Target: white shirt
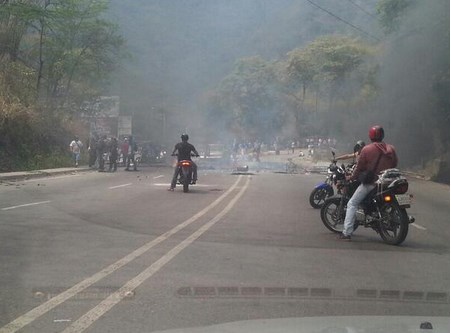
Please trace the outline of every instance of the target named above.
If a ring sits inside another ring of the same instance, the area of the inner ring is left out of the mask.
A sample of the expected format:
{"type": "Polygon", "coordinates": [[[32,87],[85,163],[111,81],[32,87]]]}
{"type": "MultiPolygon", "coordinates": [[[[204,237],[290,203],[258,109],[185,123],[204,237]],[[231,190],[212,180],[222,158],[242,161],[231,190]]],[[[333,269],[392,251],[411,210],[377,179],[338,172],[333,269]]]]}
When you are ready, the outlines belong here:
{"type": "Polygon", "coordinates": [[[83,146],[82,142],[79,140],[77,141],[73,140],[70,144],[70,148],[71,148],[73,153],[80,153],[80,151],[83,146]]]}

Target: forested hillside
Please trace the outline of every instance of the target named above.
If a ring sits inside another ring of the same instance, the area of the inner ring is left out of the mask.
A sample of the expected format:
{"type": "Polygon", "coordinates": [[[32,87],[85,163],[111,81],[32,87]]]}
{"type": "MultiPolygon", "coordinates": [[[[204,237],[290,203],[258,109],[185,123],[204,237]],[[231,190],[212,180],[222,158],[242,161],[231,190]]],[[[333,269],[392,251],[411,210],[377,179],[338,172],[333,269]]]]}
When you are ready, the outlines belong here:
{"type": "Polygon", "coordinates": [[[0,144],[4,170],[37,165],[30,156],[38,150],[44,162],[59,149],[62,153],[69,134],[79,131],[76,119],[87,102],[101,95],[119,95],[122,114],[133,115],[134,134],[143,139],[171,145],[184,130],[192,133],[199,141],[230,142],[233,138],[272,141],[277,137],[295,139],[318,135],[337,138],[344,143],[366,138],[368,126],[377,123],[386,127],[386,139],[397,147],[402,166],[422,169],[440,165],[448,169],[441,172],[449,178],[449,1],[393,0],[353,0],[343,1],[321,0],[113,0],[109,1],[75,0],[1,0],[0,15],[0,74],[2,113],[0,144]]]}
{"type": "Polygon", "coordinates": [[[107,92],[109,86],[109,76],[119,62],[123,40],[116,25],[104,17],[108,4],[102,1],[80,0],[10,0],[1,0],[0,5],[0,170],[4,171],[55,167],[70,164],[69,144],[75,134],[87,137],[86,126],[81,126],[80,117],[81,112],[89,113],[85,106],[107,92]]]}
{"type": "Polygon", "coordinates": [[[449,165],[449,2],[445,0],[431,2],[399,0],[361,1],[291,1],[252,0],[246,1],[144,1],[112,1],[112,9],[121,25],[134,58],[121,76],[121,92],[124,112],[133,112],[137,118],[150,119],[157,126],[147,136],[161,139],[161,117],[167,120],[174,139],[180,131],[189,130],[212,141],[246,137],[272,141],[276,137],[298,138],[310,135],[334,136],[346,143],[367,138],[367,128],[374,123],[383,124],[387,130],[387,139],[397,146],[403,167],[429,168],[431,164],[449,165]]]}

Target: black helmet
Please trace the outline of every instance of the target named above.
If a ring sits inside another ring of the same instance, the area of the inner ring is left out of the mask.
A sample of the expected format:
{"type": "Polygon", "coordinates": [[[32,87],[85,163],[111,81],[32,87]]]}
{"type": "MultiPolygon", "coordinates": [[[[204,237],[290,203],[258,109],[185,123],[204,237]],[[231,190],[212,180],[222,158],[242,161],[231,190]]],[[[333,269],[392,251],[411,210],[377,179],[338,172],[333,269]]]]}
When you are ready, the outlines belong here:
{"type": "Polygon", "coordinates": [[[188,134],[185,133],[181,135],[181,137],[182,141],[186,142],[187,140],[188,142],[189,138],[188,134]]]}
{"type": "Polygon", "coordinates": [[[365,142],[361,140],[359,140],[354,147],[354,153],[358,152],[359,151],[365,146],[365,142]]]}

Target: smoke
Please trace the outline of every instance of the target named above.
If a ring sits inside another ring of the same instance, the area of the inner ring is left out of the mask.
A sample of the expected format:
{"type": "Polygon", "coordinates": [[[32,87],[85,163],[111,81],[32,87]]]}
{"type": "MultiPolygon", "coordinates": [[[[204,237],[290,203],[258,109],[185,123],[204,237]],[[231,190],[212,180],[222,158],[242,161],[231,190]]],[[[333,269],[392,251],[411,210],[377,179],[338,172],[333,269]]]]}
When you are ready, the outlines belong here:
{"type": "Polygon", "coordinates": [[[424,164],[426,160],[449,151],[449,9],[450,3],[446,0],[435,1],[416,1],[414,6],[409,8],[400,21],[401,25],[399,31],[390,37],[388,41],[384,43],[384,56],[380,61],[381,65],[380,79],[381,97],[379,101],[379,112],[372,120],[383,124],[386,129],[386,139],[397,146],[400,159],[404,165],[424,164]],[[443,85],[448,86],[448,90],[440,89],[443,85]]]}
{"type": "MultiPolygon", "coordinates": [[[[138,130],[152,137],[158,133],[158,115],[147,116],[153,110],[163,108],[167,110],[168,136],[172,128],[176,134],[185,128],[196,128],[200,122],[198,108],[199,97],[215,87],[232,69],[237,59],[258,55],[269,61],[281,58],[289,51],[310,41],[323,34],[347,31],[347,25],[337,24],[336,20],[308,3],[295,0],[192,0],[188,1],[172,0],[157,1],[111,0],[110,13],[120,25],[127,42],[131,58],[118,76],[116,89],[121,97],[121,112],[134,115],[138,120],[135,125],[138,130]],[[144,125],[148,120],[152,122],[150,132],[144,125]]],[[[349,3],[339,4],[330,1],[318,0],[319,3],[337,12],[342,16],[358,24],[368,21],[368,17],[349,3]]]]}
{"type": "MultiPolygon", "coordinates": [[[[189,0],[111,0],[111,14],[121,26],[131,57],[117,77],[116,89],[121,98],[121,113],[134,115],[134,128],[137,134],[150,140],[172,143],[177,140],[181,132],[189,131],[194,141],[204,135],[217,142],[226,136],[225,132],[215,132],[216,126],[223,119],[206,118],[204,111],[205,99],[233,69],[237,59],[258,56],[269,62],[282,60],[289,51],[306,45],[320,36],[330,34],[341,34],[359,37],[380,48],[378,86],[379,99],[370,105],[363,105],[357,114],[351,114],[343,105],[338,114],[317,114],[309,120],[312,128],[327,129],[343,135],[343,140],[367,139],[367,130],[371,125],[380,124],[386,128],[386,140],[397,147],[402,164],[423,164],[425,160],[449,151],[449,101],[449,54],[449,0],[415,1],[399,20],[401,24],[397,32],[384,37],[375,17],[377,0],[348,2],[320,0],[314,2],[355,26],[382,40],[378,42],[305,1],[291,0],[189,0]]],[[[296,130],[287,126],[286,131],[291,134],[296,130]]]]}

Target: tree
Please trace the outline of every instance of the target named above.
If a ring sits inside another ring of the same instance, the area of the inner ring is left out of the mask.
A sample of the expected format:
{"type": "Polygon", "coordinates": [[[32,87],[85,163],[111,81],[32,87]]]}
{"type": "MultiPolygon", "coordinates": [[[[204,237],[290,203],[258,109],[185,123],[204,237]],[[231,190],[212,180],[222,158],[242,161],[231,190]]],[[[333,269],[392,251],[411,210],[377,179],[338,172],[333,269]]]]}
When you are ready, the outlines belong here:
{"type": "Polygon", "coordinates": [[[36,81],[36,94],[41,101],[59,100],[58,107],[69,105],[74,102],[79,105],[86,96],[98,95],[105,86],[106,79],[118,62],[120,56],[119,52],[123,44],[123,40],[118,33],[118,26],[102,18],[102,14],[107,10],[107,2],[103,0],[98,1],[90,0],[12,0],[2,5],[0,13],[0,40],[4,41],[5,48],[0,49],[0,57],[4,59],[7,55],[9,63],[19,61],[35,71],[36,81]]]}
{"type": "Polygon", "coordinates": [[[405,12],[408,7],[412,4],[412,0],[380,0],[377,4],[376,9],[379,17],[379,21],[385,33],[388,34],[392,33],[398,30],[402,16],[405,12]]]}
{"type": "Polygon", "coordinates": [[[257,138],[264,134],[269,136],[274,134],[280,128],[282,121],[282,116],[277,108],[277,94],[274,65],[258,57],[240,59],[235,65],[233,72],[222,80],[218,92],[221,103],[221,110],[229,110],[230,115],[228,119],[229,128],[236,134],[242,137],[252,137],[257,138]]]}
{"type": "Polygon", "coordinates": [[[292,100],[294,114],[298,131],[304,126],[308,118],[308,113],[319,111],[320,96],[328,96],[326,111],[330,113],[329,117],[339,119],[347,116],[352,106],[352,102],[361,97],[364,89],[375,90],[374,82],[370,79],[374,74],[374,66],[368,65],[373,53],[374,53],[370,46],[358,40],[343,36],[325,36],[317,39],[303,48],[299,48],[289,52],[282,74],[282,93],[292,100]],[[345,104],[343,117],[338,114],[341,104],[345,104]],[[309,89],[312,94],[308,108],[308,93],[309,89]]]}
{"type": "Polygon", "coordinates": [[[56,160],[64,165],[68,134],[76,125],[73,116],[82,112],[81,106],[85,104],[87,100],[94,99],[107,92],[109,77],[121,60],[123,40],[118,33],[118,27],[104,18],[104,14],[107,8],[107,0],[0,0],[0,160],[9,164],[0,165],[0,169],[11,170],[18,168],[31,168],[44,163],[47,157],[51,165],[56,160]]]}

